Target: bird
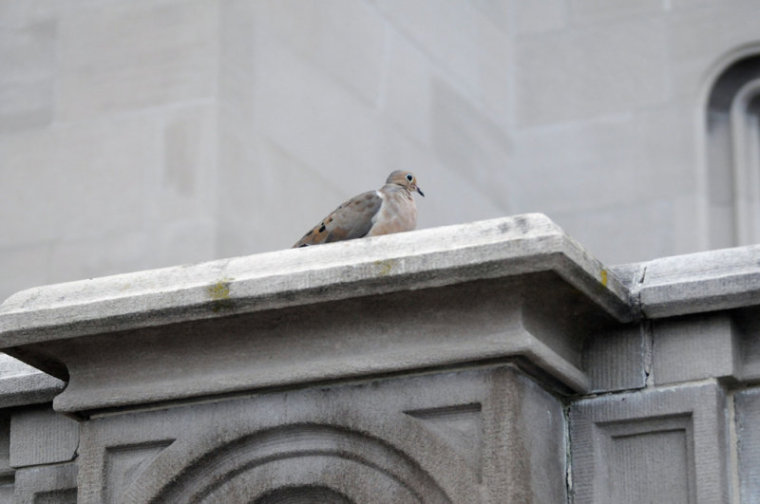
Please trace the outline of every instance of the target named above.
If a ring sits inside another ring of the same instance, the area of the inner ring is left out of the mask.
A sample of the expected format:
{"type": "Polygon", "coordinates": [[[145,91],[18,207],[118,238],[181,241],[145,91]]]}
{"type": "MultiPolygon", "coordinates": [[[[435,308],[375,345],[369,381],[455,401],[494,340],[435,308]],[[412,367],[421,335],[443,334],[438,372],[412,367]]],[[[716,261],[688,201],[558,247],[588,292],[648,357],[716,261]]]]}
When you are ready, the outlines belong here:
{"type": "Polygon", "coordinates": [[[413,230],[416,226],[417,211],[413,195],[414,191],[424,197],[423,191],[418,187],[415,175],[408,171],[396,170],[389,175],[385,184],[380,189],[360,194],[344,202],[303,236],[292,248],[296,248],[333,242],[413,230]]]}

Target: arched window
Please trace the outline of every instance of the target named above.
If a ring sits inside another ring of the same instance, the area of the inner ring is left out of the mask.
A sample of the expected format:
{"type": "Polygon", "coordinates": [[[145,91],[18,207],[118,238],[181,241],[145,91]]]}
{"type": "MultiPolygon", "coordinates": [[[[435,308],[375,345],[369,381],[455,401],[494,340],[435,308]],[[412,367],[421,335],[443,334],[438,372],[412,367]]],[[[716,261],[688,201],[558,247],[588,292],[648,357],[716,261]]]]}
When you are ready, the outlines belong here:
{"type": "Polygon", "coordinates": [[[719,75],[710,91],[707,110],[708,174],[708,196],[710,208],[710,240],[713,247],[743,245],[760,242],[760,55],[754,55],[737,60],[719,75]]]}

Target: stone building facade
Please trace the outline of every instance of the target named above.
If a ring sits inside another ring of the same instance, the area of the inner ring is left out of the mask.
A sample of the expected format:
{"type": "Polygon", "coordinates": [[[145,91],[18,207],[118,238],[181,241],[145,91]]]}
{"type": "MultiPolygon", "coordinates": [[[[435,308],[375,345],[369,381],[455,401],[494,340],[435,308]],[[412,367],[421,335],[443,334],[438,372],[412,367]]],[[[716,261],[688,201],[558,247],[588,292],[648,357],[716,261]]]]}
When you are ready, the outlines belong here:
{"type": "Polygon", "coordinates": [[[46,372],[0,378],[0,472],[0,502],[29,503],[392,503],[757,503],[760,496],[760,322],[760,247],[750,246],[606,267],[544,215],[526,215],[48,286],[19,292],[0,306],[0,340],[3,350],[46,372]]]}
{"type": "Polygon", "coordinates": [[[384,502],[723,502],[760,504],[760,400],[756,389],[760,368],[756,317],[760,230],[760,2],[756,0],[318,0],[4,0],[0,9],[0,298],[36,285],[57,284],[16,294],[0,308],[0,346],[21,361],[0,354],[0,502],[215,502],[384,502]],[[262,252],[285,248],[343,198],[379,185],[391,169],[414,169],[428,197],[420,204],[420,232],[305,251],[262,252]],[[439,226],[536,211],[548,214],[443,228],[439,226]],[[556,222],[604,262],[594,260],[551,222],[556,222]]]}
{"type": "Polygon", "coordinates": [[[344,198],[379,186],[392,169],[414,169],[427,194],[418,224],[423,228],[531,212],[544,212],[607,263],[616,264],[758,242],[756,127],[760,3],[756,0],[318,0],[3,0],[0,13],[0,299],[31,286],[286,248],[344,198]]]}

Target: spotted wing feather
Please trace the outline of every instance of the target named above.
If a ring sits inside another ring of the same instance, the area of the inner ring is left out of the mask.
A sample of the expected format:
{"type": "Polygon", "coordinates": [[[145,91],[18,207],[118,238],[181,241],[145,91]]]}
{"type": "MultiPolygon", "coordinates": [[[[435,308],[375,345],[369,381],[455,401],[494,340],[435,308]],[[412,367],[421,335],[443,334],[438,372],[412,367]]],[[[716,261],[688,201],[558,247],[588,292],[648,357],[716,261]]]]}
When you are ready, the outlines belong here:
{"type": "Polygon", "coordinates": [[[364,237],[369,232],[373,225],[373,219],[380,209],[383,200],[376,191],[369,191],[344,202],[317,225],[309,231],[295,244],[294,248],[338,241],[347,240],[364,237]]]}

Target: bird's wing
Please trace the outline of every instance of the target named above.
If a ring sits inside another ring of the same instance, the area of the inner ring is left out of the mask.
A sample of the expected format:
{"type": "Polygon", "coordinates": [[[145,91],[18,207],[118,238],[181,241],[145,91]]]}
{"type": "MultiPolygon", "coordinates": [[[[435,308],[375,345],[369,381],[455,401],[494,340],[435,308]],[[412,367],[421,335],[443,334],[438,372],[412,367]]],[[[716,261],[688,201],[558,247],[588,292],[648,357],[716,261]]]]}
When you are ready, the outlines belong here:
{"type": "Polygon", "coordinates": [[[373,219],[383,205],[383,200],[378,191],[369,191],[344,202],[317,225],[306,233],[293,247],[299,247],[363,237],[367,235],[374,223],[373,219]]]}

